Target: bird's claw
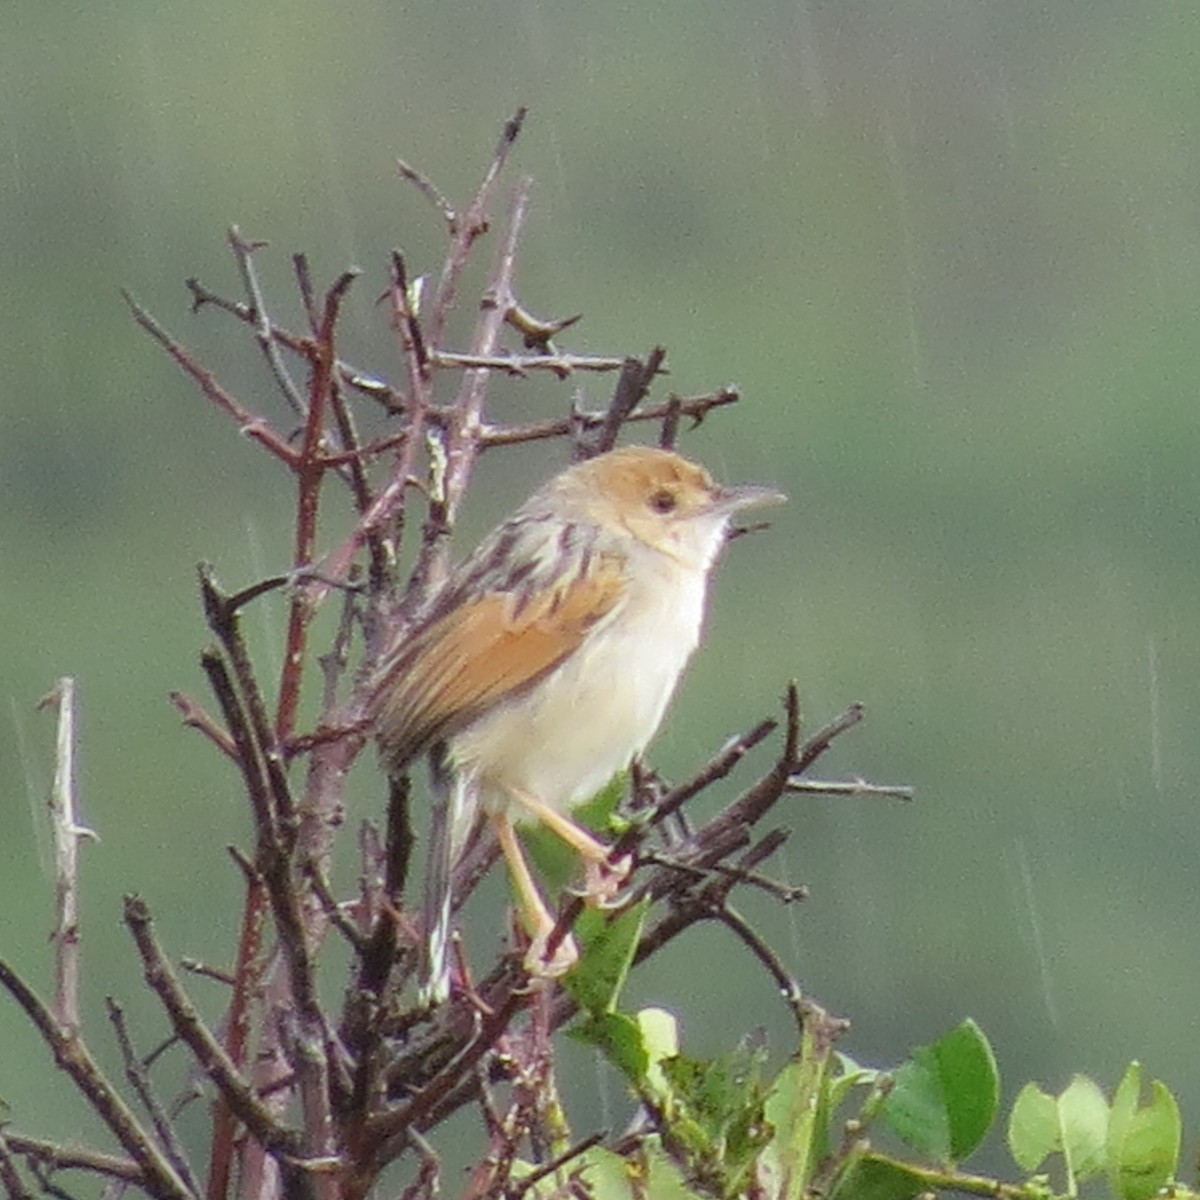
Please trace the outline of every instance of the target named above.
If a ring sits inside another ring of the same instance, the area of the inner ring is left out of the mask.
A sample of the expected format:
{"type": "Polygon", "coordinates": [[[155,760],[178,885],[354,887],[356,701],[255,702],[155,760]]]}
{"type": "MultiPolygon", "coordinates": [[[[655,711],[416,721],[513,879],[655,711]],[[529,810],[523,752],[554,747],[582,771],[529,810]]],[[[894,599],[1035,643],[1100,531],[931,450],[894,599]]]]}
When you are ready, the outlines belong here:
{"type": "Polygon", "coordinates": [[[547,957],[547,949],[551,930],[535,935],[523,959],[526,970],[533,979],[556,979],[567,973],[579,960],[579,950],[575,939],[569,934],[562,938],[552,954],[547,957]]]}
{"type": "Polygon", "coordinates": [[[585,867],[583,898],[590,907],[601,909],[615,907],[622,890],[632,874],[634,864],[633,855],[626,854],[617,859],[588,860],[585,867]]]}

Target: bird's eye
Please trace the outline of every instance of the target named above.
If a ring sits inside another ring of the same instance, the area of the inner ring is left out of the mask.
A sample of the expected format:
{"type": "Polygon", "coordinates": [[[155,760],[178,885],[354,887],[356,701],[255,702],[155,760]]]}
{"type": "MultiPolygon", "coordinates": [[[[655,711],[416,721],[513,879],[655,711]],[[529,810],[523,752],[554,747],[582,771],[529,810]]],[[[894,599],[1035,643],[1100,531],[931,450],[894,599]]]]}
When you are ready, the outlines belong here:
{"type": "Polygon", "coordinates": [[[664,488],[653,492],[649,498],[649,506],[656,512],[662,514],[670,513],[676,509],[678,503],[676,495],[671,491],[664,488]]]}

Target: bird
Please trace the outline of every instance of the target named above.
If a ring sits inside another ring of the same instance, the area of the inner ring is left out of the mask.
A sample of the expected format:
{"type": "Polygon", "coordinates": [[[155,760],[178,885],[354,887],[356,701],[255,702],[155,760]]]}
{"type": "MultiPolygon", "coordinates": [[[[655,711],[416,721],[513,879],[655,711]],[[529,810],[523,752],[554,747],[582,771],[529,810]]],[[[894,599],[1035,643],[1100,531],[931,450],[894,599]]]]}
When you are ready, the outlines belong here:
{"type": "Polygon", "coordinates": [[[658,729],[686,664],[701,640],[709,580],[737,512],[786,499],[773,487],[719,485],[703,466],[671,450],[629,445],[574,463],[542,485],[453,571],[422,613],[382,654],[370,688],[369,711],[383,767],[395,779],[425,754],[431,761],[435,802],[426,888],[421,994],[431,1003],[449,996],[450,873],[479,821],[490,822],[510,872],[530,942],[523,964],[532,977],[553,978],[571,969],[579,951],[569,935],[547,954],[556,921],[526,861],[513,825],[540,821],[572,847],[585,863],[585,900],[601,904],[611,900],[626,878],[630,863],[610,861],[610,847],[568,816],[642,753],[658,729]]]}

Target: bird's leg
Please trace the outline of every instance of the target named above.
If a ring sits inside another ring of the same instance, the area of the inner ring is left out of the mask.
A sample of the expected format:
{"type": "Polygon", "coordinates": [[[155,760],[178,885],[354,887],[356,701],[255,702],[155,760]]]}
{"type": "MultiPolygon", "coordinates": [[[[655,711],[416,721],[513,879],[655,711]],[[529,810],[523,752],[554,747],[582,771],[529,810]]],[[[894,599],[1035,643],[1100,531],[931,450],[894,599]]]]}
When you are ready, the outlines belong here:
{"type": "Polygon", "coordinates": [[[580,854],[585,864],[585,900],[594,907],[603,907],[613,900],[628,878],[632,868],[632,856],[626,855],[614,863],[610,858],[611,848],[588,831],[559,812],[526,792],[513,790],[512,795],[528,811],[580,854]]]}
{"type": "Polygon", "coordinates": [[[554,978],[562,975],[577,962],[580,953],[574,939],[569,933],[562,939],[550,960],[546,956],[548,941],[557,923],[555,916],[547,907],[530,870],[511,821],[503,813],[491,813],[491,819],[498,841],[507,863],[532,940],[525,958],[525,967],[533,977],[554,978]]]}

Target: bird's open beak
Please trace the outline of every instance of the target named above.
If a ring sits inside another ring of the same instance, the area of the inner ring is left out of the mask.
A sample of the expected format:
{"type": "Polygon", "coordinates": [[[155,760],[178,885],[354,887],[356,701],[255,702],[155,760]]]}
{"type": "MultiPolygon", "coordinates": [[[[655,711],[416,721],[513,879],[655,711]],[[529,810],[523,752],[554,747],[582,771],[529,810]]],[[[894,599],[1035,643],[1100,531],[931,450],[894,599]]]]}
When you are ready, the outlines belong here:
{"type": "Polygon", "coordinates": [[[713,508],[731,514],[745,509],[783,503],[787,500],[786,495],[774,488],[756,485],[742,485],[721,488],[714,497],[713,508]]]}

